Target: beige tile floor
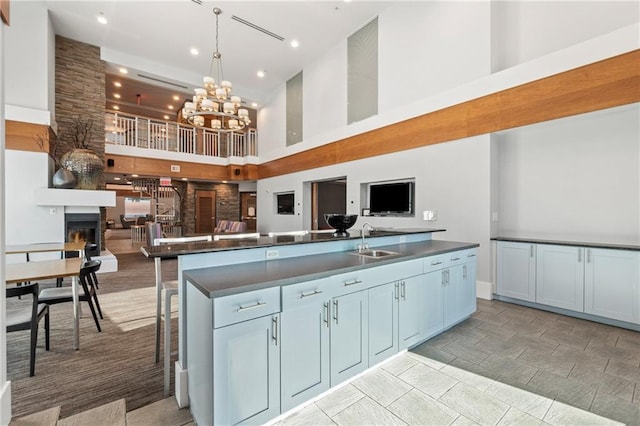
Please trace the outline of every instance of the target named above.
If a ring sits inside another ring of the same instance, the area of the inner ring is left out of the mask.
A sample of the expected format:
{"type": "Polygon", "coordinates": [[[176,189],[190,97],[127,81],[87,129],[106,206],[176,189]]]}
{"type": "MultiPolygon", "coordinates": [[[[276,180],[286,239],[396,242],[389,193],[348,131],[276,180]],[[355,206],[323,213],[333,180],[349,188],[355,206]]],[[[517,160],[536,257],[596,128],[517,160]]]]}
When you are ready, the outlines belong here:
{"type": "Polygon", "coordinates": [[[640,333],[497,301],[478,300],[478,311],[468,320],[406,353],[400,355],[363,376],[299,410],[277,423],[281,425],[409,425],[516,424],[590,425],[619,424],[640,425],[640,333]]]}

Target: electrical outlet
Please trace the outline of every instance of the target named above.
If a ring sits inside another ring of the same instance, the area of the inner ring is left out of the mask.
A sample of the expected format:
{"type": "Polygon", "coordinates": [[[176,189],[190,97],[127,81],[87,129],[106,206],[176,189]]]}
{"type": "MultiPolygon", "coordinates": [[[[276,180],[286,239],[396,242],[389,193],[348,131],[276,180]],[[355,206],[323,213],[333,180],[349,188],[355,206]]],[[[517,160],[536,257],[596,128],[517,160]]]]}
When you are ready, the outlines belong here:
{"type": "Polygon", "coordinates": [[[427,211],[423,211],[423,220],[428,221],[436,221],[437,219],[437,211],[433,210],[429,210],[427,211]]]}
{"type": "Polygon", "coordinates": [[[405,244],[406,242],[406,236],[400,236],[399,239],[399,244],[405,244]]]}
{"type": "Polygon", "coordinates": [[[274,259],[279,257],[279,253],[277,249],[267,249],[266,252],[266,259],[274,259]]]}
{"type": "Polygon", "coordinates": [[[49,210],[49,214],[52,215],[56,215],[57,211],[56,208],[50,208],[49,210]]]}

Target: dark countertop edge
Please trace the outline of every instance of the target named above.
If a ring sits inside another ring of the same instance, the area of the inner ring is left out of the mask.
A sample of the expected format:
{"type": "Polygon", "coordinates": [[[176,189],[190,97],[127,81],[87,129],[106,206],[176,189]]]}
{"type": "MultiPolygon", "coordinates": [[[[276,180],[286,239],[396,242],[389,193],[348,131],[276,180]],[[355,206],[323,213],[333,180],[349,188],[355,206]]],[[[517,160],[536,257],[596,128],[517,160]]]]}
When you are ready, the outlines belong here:
{"type": "MultiPolygon", "coordinates": [[[[427,243],[449,245],[449,247],[406,255],[392,256],[382,259],[367,259],[366,263],[334,269],[328,269],[321,272],[315,272],[267,281],[246,285],[239,287],[210,290],[205,287],[190,275],[190,270],[183,271],[183,280],[188,280],[205,296],[212,299],[273,287],[280,287],[307,281],[310,281],[359,270],[401,262],[444,254],[450,252],[476,248],[481,244],[474,243],[434,240],[418,242],[375,247],[376,250],[400,251],[399,246],[418,246],[427,243]]],[[[208,269],[213,270],[230,266],[230,264],[207,268],[199,268],[193,271],[208,269]]],[[[251,263],[277,262],[280,260],[265,260],[251,263]]],[[[332,252],[327,254],[343,253],[346,257],[350,255],[348,251],[343,252],[332,252]]],[[[300,257],[323,256],[318,254],[300,257]]],[[[297,259],[294,257],[281,260],[297,259]]]]}
{"type": "Polygon", "coordinates": [[[640,245],[634,245],[610,243],[581,242],[575,241],[549,240],[532,238],[514,237],[507,237],[502,236],[490,238],[493,241],[498,241],[517,242],[530,243],[556,245],[576,246],[592,248],[615,249],[623,250],[640,251],[640,245]]]}
{"type": "MultiPolygon", "coordinates": [[[[150,250],[145,246],[141,246],[140,250],[143,255],[149,258],[172,258],[181,255],[240,250],[294,245],[301,244],[309,244],[345,240],[356,240],[361,238],[360,232],[352,231],[353,235],[333,239],[329,238],[324,239],[312,240],[276,241],[278,237],[269,237],[266,233],[259,238],[271,240],[261,242],[257,241],[252,244],[221,247],[215,247],[217,241],[197,243],[191,244],[189,249],[168,252],[164,251],[156,252],[150,250]],[[200,248],[192,248],[195,244],[200,248]]],[[[439,232],[446,232],[445,228],[404,229],[400,228],[396,229],[390,228],[378,228],[374,230],[380,233],[375,235],[369,234],[367,238],[389,237],[390,236],[419,234],[439,232]]],[[[244,244],[248,240],[236,240],[236,244],[244,244]]],[[[228,242],[233,240],[224,240],[228,242]]]]}

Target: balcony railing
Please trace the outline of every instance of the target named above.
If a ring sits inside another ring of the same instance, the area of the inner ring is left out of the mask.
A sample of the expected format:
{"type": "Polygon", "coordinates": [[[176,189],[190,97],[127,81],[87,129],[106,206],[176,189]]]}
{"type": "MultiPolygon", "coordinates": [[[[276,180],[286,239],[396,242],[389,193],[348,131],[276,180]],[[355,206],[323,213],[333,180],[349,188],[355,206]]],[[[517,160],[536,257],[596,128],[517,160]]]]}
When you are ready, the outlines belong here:
{"type": "Polygon", "coordinates": [[[110,144],[206,156],[219,158],[257,156],[257,130],[249,129],[244,132],[223,132],[174,122],[164,121],[110,111],[105,113],[105,142],[110,144]]]}

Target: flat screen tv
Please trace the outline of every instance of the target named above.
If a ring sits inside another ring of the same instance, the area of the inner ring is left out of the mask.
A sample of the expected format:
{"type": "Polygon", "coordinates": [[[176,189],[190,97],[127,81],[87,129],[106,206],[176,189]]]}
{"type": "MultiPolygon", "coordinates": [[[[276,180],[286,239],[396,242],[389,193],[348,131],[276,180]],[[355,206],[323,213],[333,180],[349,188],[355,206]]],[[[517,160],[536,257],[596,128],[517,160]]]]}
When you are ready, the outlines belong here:
{"type": "Polygon", "coordinates": [[[277,194],[277,214],[292,215],[294,214],[294,193],[285,193],[281,194],[277,194]]]}
{"type": "Polygon", "coordinates": [[[370,214],[381,216],[385,215],[400,216],[413,215],[414,211],[414,182],[409,181],[405,182],[400,182],[372,184],[369,185],[369,202],[370,214]]]}

